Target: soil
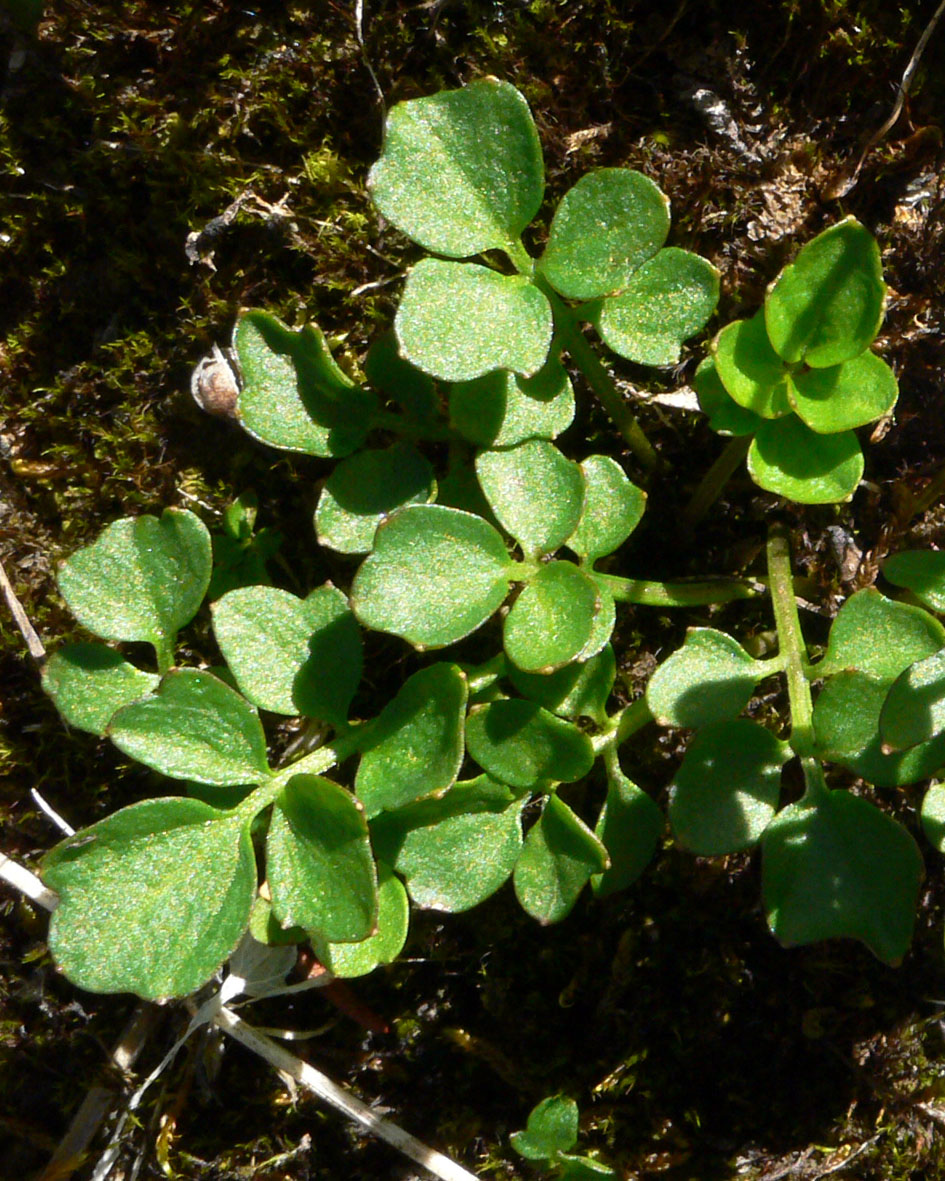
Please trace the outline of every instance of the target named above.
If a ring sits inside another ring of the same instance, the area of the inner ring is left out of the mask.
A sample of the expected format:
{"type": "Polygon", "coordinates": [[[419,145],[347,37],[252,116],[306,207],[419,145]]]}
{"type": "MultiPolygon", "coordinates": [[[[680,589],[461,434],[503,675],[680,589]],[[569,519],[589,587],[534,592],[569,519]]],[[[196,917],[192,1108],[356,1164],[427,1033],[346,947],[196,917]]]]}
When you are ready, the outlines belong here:
{"type": "MultiPolygon", "coordinates": [[[[55,564],[117,517],[182,504],[217,524],[222,507],[249,487],[259,496],[261,522],[284,532],[282,579],[291,590],[351,576],[319,555],[308,526],[325,463],[270,452],[192,404],[189,373],[213,342],[226,343],[239,307],[267,307],[295,325],[317,319],[342,362],[354,365],[390,319],[415,246],[376,218],[364,188],[367,170],[380,149],[384,105],[492,74],[515,83],[529,99],[545,149],[549,208],[589,168],[620,165],[645,171],[672,199],[674,244],[698,251],[722,272],[719,313],[673,372],[612,365],[623,387],[673,391],[687,382],[712,331],[758,305],[767,284],[805,240],[850,213],[878,236],[890,291],[880,350],[901,381],[895,420],[864,433],[867,476],[849,505],[785,507],[737,474],[690,542],[676,528],[681,507],[724,445],[699,415],[647,401],[638,414],[669,470],[652,484],[646,518],[612,569],[643,579],[755,572],[772,510],[787,514],[798,571],[812,581],[804,629],[816,645],[845,595],[874,581],[884,552],[943,541],[940,507],[908,521],[900,509],[945,460],[942,384],[945,307],[945,24],[933,33],[896,124],[873,144],[936,2],[781,0],[746,6],[711,0],[450,0],[365,3],[360,38],[354,0],[247,4],[54,1],[31,32],[17,28],[12,0],[0,10],[0,555],[22,605],[50,648],[76,631],[55,587],[55,564]]],[[[467,915],[416,914],[403,959],[350,986],[388,1031],[376,1033],[313,993],[253,1006],[253,1023],[320,1032],[291,1048],[481,1177],[535,1176],[508,1145],[538,1099],[563,1090],[582,1108],[582,1145],[626,1178],[681,1180],[945,1179],[945,977],[941,857],[924,842],[927,873],[912,952],[893,969],[850,941],[783,950],[765,928],[755,856],[695,859],[668,842],[634,888],[600,903],[584,896],[566,922],[543,929],[523,914],[509,887],[467,915]]],[[[124,1143],[120,1176],[204,1178],[410,1178],[414,1167],[235,1047],[197,1039],[151,1091],[124,1143]]],[[[46,918],[3,886],[0,900],[0,1173],[7,1178],[90,1176],[105,1140],[74,1171],[42,1172],[90,1087],[121,1084],[105,1065],[136,1000],[81,993],[57,973],[45,947],[46,918]]],[[[58,836],[29,793],[34,788],[77,828],[164,787],[106,743],[66,728],[39,686],[39,672],[7,615],[0,613],[0,850],[31,866],[58,836]]],[[[615,639],[628,696],[691,625],[709,620],[745,639],[772,626],[764,601],[683,615],[641,608],[624,615],[615,639]]],[[[686,735],[652,730],[625,752],[626,771],[662,803],[686,735]]],[[[380,695],[404,675],[403,645],[372,640],[370,693],[380,695]]],[[[137,1067],[151,1070],[187,1021],[181,1006],[162,1007],[137,1067]]],[[[613,438],[586,390],[565,446],[613,438]]],[[[921,786],[875,796],[917,836],[921,786]]],[[[206,655],[208,628],[198,624],[190,641],[196,658],[206,655]]],[[[633,479],[641,476],[630,454],[616,452],[633,479]]]]}

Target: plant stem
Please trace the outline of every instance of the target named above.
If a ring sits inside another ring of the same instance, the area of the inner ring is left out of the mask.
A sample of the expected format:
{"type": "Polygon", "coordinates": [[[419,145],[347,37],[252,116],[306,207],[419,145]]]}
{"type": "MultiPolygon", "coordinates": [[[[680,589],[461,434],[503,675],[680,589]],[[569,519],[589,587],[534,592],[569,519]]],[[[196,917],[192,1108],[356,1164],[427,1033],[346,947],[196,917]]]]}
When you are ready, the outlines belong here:
{"type": "Polygon", "coordinates": [[[813,707],[810,689],[812,671],[801,629],[792,580],[790,544],[786,528],[780,523],[775,523],[768,532],[767,555],[771,595],[780,651],[783,656],[791,714],[791,747],[800,758],[809,795],[815,799],[827,791],[822,769],[816,757],[812,719],[813,707]]]}
{"type": "Polygon", "coordinates": [[[669,583],[630,579],[595,572],[594,577],[604,582],[616,601],[652,606],[674,607],[679,606],[696,606],[728,602],[755,597],[760,593],[757,583],[751,580],[721,578],[713,580],[694,580],[690,582],[669,583]]]}
{"type": "Polygon", "coordinates": [[[718,498],[726,484],[747,454],[751,443],[752,435],[731,438],[722,452],[706,473],[682,514],[683,525],[687,532],[692,532],[701,521],[718,498]]]}

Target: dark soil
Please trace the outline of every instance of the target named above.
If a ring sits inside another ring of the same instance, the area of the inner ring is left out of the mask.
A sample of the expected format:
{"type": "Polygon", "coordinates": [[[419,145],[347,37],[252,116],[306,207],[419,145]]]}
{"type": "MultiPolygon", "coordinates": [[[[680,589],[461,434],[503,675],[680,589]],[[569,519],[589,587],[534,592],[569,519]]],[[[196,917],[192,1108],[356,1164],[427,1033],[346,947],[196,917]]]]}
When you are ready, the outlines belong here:
{"type": "MultiPolygon", "coordinates": [[[[815,581],[807,636],[816,644],[845,594],[872,582],[886,550],[943,542],[941,509],[905,523],[896,508],[945,461],[945,235],[942,130],[945,119],[945,26],[933,35],[898,123],[867,153],[855,185],[841,200],[830,196],[892,109],[906,63],[938,4],[793,0],[741,6],[716,0],[451,0],[365,3],[363,51],[356,36],[354,0],[175,3],[54,1],[33,36],[19,31],[0,11],[0,554],[23,605],[50,648],[75,628],[55,590],[54,564],[120,515],[185,504],[217,523],[221,507],[250,486],[260,497],[260,520],[285,532],[283,583],[293,589],[351,577],[318,557],[308,523],[325,464],[266,451],[225,423],[202,416],[188,396],[190,370],[212,341],[226,342],[238,307],[267,307],[295,325],[314,318],[353,362],[390,319],[413,245],[376,221],[363,182],[380,145],[383,114],[368,62],[388,104],[491,74],[510,80],[528,97],[545,146],[549,207],[588,168],[621,165],[647,172],[673,200],[673,243],[699,251],[722,271],[723,301],[705,336],[759,302],[766,285],[803,241],[850,213],[879,237],[891,296],[880,349],[901,380],[896,419],[867,450],[867,478],[849,505],[788,509],[798,570],[815,581]],[[841,570],[828,527],[841,526],[863,557],[841,570]],[[192,262],[184,244],[243,196],[231,224],[202,235],[192,262]]],[[[391,1030],[372,1034],[313,993],[253,1008],[255,1023],[328,1031],[291,1047],[475,1173],[505,1178],[533,1175],[511,1152],[508,1138],[538,1099],[562,1089],[580,1102],[584,1143],[625,1177],[681,1180],[845,1177],[921,1181],[945,1177],[945,1049],[941,858],[924,843],[928,874],[912,953],[894,970],[847,942],[784,951],[766,931],[754,858],[693,859],[668,844],[636,887],[601,904],[584,898],[564,924],[542,929],[523,914],[509,888],[466,916],[416,915],[404,960],[351,986],[391,1030]]],[[[233,1045],[215,1055],[201,1042],[154,1087],[127,1139],[124,1175],[139,1156],[143,1177],[342,1179],[413,1176],[411,1165],[308,1097],[291,1098],[269,1068],[233,1045]]],[[[108,1079],[107,1055],[136,1004],[132,998],[82,995],[55,971],[44,946],[45,919],[3,887],[0,905],[0,1176],[38,1177],[90,1086],[108,1079]]],[[[77,828],[163,787],[105,743],[63,727],[8,616],[0,612],[0,850],[31,865],[57,836],[28,793],[34,787],[77,828]]],[[[649,405],[639,415],[672,471],[651,487],[648,513],[614,571],[646,579],[753,570],[774,501],[738,475],[689,545],[675,529],[681,506],[724,445],[697,416],[649,405]]],[[[629,692],[700,617],[636,609],[615,639],[629,692]]],[[[625,753],[626,770],[660,800],[674,768],[681,736],[651,730],[625,753]]],[[[703,352],[696,340],[679,371],[661,376],[618,362],[617,377],[648,389],[683,385],[703,352]]],[[[726,606],[712,620],[743,638],[772,625],[765,604],[726,606]]],[[[403,645],[385,640],[372,649],[374,689],[402,676],[403,645]]],[[[169,1006],[138,1064],[146,1071],[160,1059],[186,1018],[169,1006]]],[[[914,811],[922,791],[885,792],[884,804],[921,839],[914,811]]],[[[608,431],[585,390],[572,444],[608,431]]],[[[90,1177],[101,1144],[74,1175],[90,1177]]]]}

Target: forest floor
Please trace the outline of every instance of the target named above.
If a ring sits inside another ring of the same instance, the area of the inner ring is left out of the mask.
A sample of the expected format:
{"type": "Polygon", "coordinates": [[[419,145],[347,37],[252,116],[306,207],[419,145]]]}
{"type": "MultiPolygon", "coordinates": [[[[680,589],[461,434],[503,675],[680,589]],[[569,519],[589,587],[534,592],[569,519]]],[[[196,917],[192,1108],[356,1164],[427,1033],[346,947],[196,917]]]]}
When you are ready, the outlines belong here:
{"type": "MultiPolygon", "coordinates": [[[[849,504],[790,510],[799,571],[814,581],[819,612],[804,615],[815,643],[845,595],[872,580],[884,548],[945,543],[941,509],[891,531],[902,489],[919,490],[945,459],[942,375],[945,364],[945,25],[934,32],[898,121],[875,143],[935,2],[780,0],[742,6],[715,0],[382,0],[365,3],[360,38],[354,0],[245,3],[52,0],[35,33],[21,33],[0,7],[0,556],[31,621],[50,648],[76,630],[55,588],[55,564],[117,517],[181,504],[217,523],[223,506],[250,487],[260,499],[260,523],[283,531],[285,569],[312,586],[319,567],[308,525],[324,463],[270,452],[191,403],[190,370],[213,342],[227,343],[239,307],[266,307],[294,326],[315,319],[352,366],[390,319],[415,246],[376,219],[364,183],[381,146],[384,106],[490,74],[511,81],[528,97],[544,146],[550,200],[592,167],[628,166],[650,175],[673,201],[672,242],[708,257],[723,275],[720,311],[678,370],[657,375],[618,361],[615,375],[627,385],[672,390],[689,380],[707,336],[760,301],[767,284],[805,240],[850,213],[878,236],[890,291],[880,350],[901,381],[896,416],[867,448],[867,477],[849,504]]],[[[564,1090],[582,1107],[582,1144],[626,1177],[694,1181],[848,1178],[921,1181],[945,1178],[945,873],[926,843],[927,874],[912,952],[893,969],[849,941],[783,950],[766,931],[755,857],[693,858],[668,842],[633,889],[598,903],[584,896],[565,923],[542,929],[521,911],[508,887],[468,915],[417,914],[404,958],[351,986],[389,1030],[374,1033],[310,993],[253,1007],[256,1023],[325,1031],[292,1047],[425,1141],[485,1178],[532,1176],[508,1145],[539,1098],[564,1090]]],[[[290,1095],[274,1073],[242,1050],[196,1040],[147,1097],[120,1167],[141,1158],[144,1177],[348,1180],[414,1176],[413,1166],[310,1098],[290,1095]]],[[[0,1175],[38,1178],[90,1086],[108,1079],[107,1055],[135,1007],[134,997],[83,994],[56,972],[45,946],[46,919],[3,887],[0,907],[0,1175]]],[[[0,608],[0,850],[32,866],[58,835],[29,794],[33,787],[77,828],[157,789],[152,776],[94,737],[65,729],[11,620],[0,608]]],[[[665,578],[752,568],[774,502],[739,475],[687,546],[673,527],[686,498],[723,447],[700,416],[648,403],[638,413],[673,473],[653,483],[645,521],[619,559],[628,577],[665,578]]],[[[694,619],[641,608],[619,630],[622,683],[631,694],[694,619]]],[[[628,759],[634,779],[662,801],[683,737],[669,731],[628,759]]],[[[165,1007],[138,1066],[150,1070],[183,1027],[182,1011],[165,1007]]],[[[731,604],[715,616],[742,637],[772,626],[764,605],[731,604]]],[[[916,833],[916,791],[886,793],[885,804],[916,833]]],[[[586,408],[573,429],[591,439],[601,422],[586,408]]],[[[90,1177],[96,1150],[74,1175],[90,1177]]]]}

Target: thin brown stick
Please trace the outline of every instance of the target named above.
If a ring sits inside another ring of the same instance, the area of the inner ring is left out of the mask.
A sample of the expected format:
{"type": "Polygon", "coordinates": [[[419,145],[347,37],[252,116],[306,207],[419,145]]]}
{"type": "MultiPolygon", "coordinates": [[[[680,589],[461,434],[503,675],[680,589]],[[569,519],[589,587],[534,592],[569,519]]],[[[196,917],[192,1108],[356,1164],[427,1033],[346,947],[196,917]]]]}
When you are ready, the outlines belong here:
{"type": "Polygon", "coordinates": [[[0,588],[15,622],[23,637],[30,654],[35,661],[40,662],[44,661],[46,657],[46,650],[39,636],[33,627],[15,592],[0,559],[0,588]]]}

